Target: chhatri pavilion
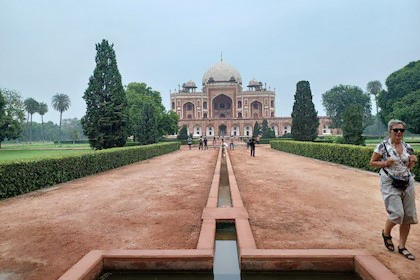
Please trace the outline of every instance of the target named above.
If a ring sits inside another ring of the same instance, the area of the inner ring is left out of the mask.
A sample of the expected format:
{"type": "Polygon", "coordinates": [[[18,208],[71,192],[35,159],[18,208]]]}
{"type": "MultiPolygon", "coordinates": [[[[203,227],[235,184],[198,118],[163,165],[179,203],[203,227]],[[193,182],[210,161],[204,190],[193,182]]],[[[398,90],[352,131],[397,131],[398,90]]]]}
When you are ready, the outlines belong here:
{"type": "MultiPolygon", "coordinates": [[[[253,127],[257,121],[260,125],[265,118],[268,122],[268,124],[275,132],[276,136],[281,136],[291,132],[291,127],[292,121],[291,117],[275,117],[276,94],[275,90],[270,90],[260,81],[254,79],[248,82],[247,89],[243,89],[242,79],[240,73],[232,66],[226,63],[222,60],[209,68],[202,77],[202,90],[199,92],[195,83],[191,80],[185,83],[175,92],[170,92],[171,105],[171,109],[177,113],[179,117],[179,126],[187,125],[188,133],[192,133],[194,137],[203,136],[211,137],[216,136],[225,136],[248,137],[252,136],[253,127]]],[[[336,134],[336,130],[329,127],[330,119],[327,117],[319,117],[320,123],[318,130],[318,135],[325,135],[336,134]]]]}

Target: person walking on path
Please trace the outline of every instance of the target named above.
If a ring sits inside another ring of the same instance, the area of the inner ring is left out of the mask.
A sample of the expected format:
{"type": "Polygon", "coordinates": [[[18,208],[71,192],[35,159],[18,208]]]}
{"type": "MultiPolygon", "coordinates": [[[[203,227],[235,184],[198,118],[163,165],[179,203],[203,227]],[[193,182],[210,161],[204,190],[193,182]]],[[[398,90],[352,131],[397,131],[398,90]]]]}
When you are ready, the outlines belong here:
{"type": "Polygon", "coordinates": [[[216,137],[214,137],[213,140],[213,148],[217,147],[216,146],[216,140],[217,142],[216,137]]]}
{"type": "Polygon", "coordinates": [[[199,141],[199,150],[203,150],[203,140],[202,136],[200,136],[199,141]]]}
{"type": "Polygon", "coordinates": [[[254,137],[254,135],[249,141],[250,151],[250,155],[254,157],[255,157],[255,149],[256,141],[254,137]]]}
{"type": "Polygon", "coordinates": [[[234,149],[234,139],[232,135],[230,138],[230,146],[229,144],[230,150],[232,150],[234,149]]]}
{"type": "Polygon", "coordinates": [[[207,144],[208,141],[206,136],[205,136],[203,141],[204,143],[204,149],[208,150],[208,142],[207,144]]]}
{"type": "Polygon", "coordinates": [[[394,251],[394,245],[392,241],[391,231],[396,224],[399,224],[400,238],[398,248],[398,252],[410,260],[415,260],[415,256],[408,251],[406,247],[406,243],[409,233],[411,224],[418,224],[415,202],[415,194],[414,175],[411,174],[411,170],[417,162],[417,158],[413,153],[415,152],[410,145],[402,141],[406,126],[403,121],[392,119],[388,124],[389,138],[378,144],[375,148],[371,158],[370,165],[376,167],[380,167],[380,183],[382,195],[385,205],[386,210],[389,214],[382,231],[382,235],[385,247],[390,251],[394,251]]]}
{"type": "Polygon", "coordinates": [[[188,139],[187,138],[187,143],[189,147],[189,151],[190,149],[191,151],[192,139],[190,135],[188,139]]]}

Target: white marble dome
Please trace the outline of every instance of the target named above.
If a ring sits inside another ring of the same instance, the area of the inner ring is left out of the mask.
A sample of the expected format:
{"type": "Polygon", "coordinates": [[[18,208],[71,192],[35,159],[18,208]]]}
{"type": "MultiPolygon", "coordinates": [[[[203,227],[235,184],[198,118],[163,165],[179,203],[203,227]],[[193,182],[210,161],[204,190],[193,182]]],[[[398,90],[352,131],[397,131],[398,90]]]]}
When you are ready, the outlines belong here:
{"type": "Polygon", "coordinates": [[[234,78],[236,82],[242,84],[242,81],[240,73],[232,66],[222,61],[220,61],[212,66],[207,70],[203,76],[202,82],[203,84],[207,84],[210,78],[212,78],[214,82],[228,82],[232,80],[232,76],[234,78]]]}

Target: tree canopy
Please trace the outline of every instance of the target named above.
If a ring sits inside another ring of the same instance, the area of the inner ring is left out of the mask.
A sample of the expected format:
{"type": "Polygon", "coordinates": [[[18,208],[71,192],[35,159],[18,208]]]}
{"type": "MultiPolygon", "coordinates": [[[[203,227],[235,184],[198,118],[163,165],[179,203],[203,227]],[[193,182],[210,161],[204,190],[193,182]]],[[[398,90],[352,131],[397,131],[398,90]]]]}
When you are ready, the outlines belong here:
{"type": "Polygon", "coordinates": [[[273,138],[275,138],[275,131],[273,129],[268,126],[268,121],[265,119],[263,119],[261,130],[262,134],[262,138],[268,139],[273,138]]]}
{"type": "Polygon", "coordinates": [[[343,115],[343,119],[344,123],[343,128],[343,133],[344,143],[349,144],[360,145],[364,145],[364,139],[362,135],[364,130],[363,123],[363,114],[362,107],[358,104],[352,104],[347,107],[343,115]]]}
{"type": "Polygon", "coordinates": [[[408,130],[414,133],[420,133],[420,109],[419,111],[420,103],[420,60],[411,62],[401,69],[389,75],[386,81],[387,90],[382,90],[378,96],[378,105],[381,110],[379,114],[382,119],[385,123],[394,118],[400,119],[406,122],[408,127],[408,130]]]}
{"type": "Polygon", "coordinates": [[[260,135],[261,133],[261,128],[258,122],[256,120],[253,130],[253,136],[256,137],[260,135]]]}
{"type": "Polygon", "coordinates": [[[369,95],[363,92],[363,90],[356,86],[344,85],[339,85],[334,87],[330,90],[326,92],[322,95],[323,102],[322,103],[326,110],[327,115],[332,118],[332,126],[338,128],[342,128],[343,124],[343,116],[345,111],[350,105],[354,104],[358,104],[362,107],[363,113],[363,122],[364,128],[371,123],[371,101],[369,95]]]}
{"type": "Polygon", "coordinates": [[[292,123],[291,132],[293,140],[304,141],[313,141],[316,139],[319,125],[319,120],[312,100],[312,96],[309,81],[301,81],[297,83],[296,88],[295,99],[293,107],[292,116],[292,123]]]}
{"type": "MultiPolygon", "coordinates": [[[[172,111],[166,112],[162,102],[160,92],[154,90],[145,83],[132,82],[127,85],[125,89],[129,108],[130,124],[130,135],[134,135],[135,140],[139,141],[139,139],[149,139],[151,137],[157,141],[160,136],[168,134],[175,134],[178,130],[178,115],[172,111]],[[157,124],[147,132],[142,127],[145,123],[149,123],[149,120],[152,116],[149,114],[153,112],[153,120],[157,124]],[[140,135],[143,133],[147,133],[150,135],[140,135]]],[[[151,144],[146,140],[147,144],[151,144]]],[[[143,140],[139,143],[143,143],[143,140]]]]}
{"type": "Polygon", "coordinates": [[[0,106],[0,142],[6,139],[10,140],[12,139],[16,139],[20,137],[24,127],[25,113],[24,106],[21,95],[17,91],[5,89],[0,89],[0,94],[5,102],[1,101],[0,102],[5,104],[0,106]]]}
{"type": "Polygon", "coordinates": [[[103,149],[115,147],[121,147],[125,145],[128,134],[128,110],[126,94],[122,85],[121,76],[117,66],[116,56],[113,47],[105,39],[100,43],[96,45],[96,66],[92,75],[89,80],[88,87],[85,92],[83,98],[86,102],[87,107],[85,116],[81,119],[85,135],[88,136],[91,147],[95,149],[103,149]]]}
{"type": "Polygon", "coordinates": [[[187,140],[189,136],[188,135],[188,130],[186,125],[183,125],[179,131],[177,138],[177,139],[182,140],[187,140]]]}

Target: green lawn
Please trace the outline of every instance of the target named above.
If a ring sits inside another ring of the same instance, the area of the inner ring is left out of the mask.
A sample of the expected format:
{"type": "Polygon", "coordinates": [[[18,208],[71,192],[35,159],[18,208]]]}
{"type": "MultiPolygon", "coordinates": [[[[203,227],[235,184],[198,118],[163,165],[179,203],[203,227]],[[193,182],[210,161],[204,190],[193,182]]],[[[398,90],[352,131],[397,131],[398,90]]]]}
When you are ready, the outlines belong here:
{"type": "Polygon", "coordinates": [[[1,150],[5,149],[24,150],[29,150],[50,149],[90,149],[90,148],[89,144],[63,144],[59,145],[52,142],[33,142],[32,144],[22,143],[16,144],[12,143],[8,143],[6,144],[2,143],[1,148],[1,150]]]}
{"type": "Polygon", "coordinates": [[[0,149],[0,163],[9,161],[22,160],[34,159],[49,158],[55,158],[59,157],[63,155],[80,154],[91,153],[95,150],[85,150],[87,149],[81,150],[62,149],[28,150],[18,150],[4,149],[0,149]]]}
{"type": "Polygon", "coordinates": [[[0,163],[9,161],[34,159],[49,158],[54,158],[62,156],[62,155],[79,154],[94,152],[94,151],[90,149],[89,144],[66,144],[58,145],[51,142],[35,142],[31,144],[22,143],[18,144],[2,144],[0,151],[0,163]]]}

